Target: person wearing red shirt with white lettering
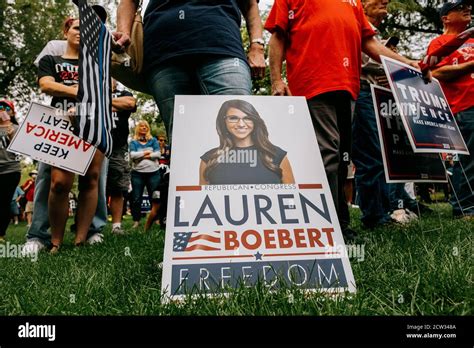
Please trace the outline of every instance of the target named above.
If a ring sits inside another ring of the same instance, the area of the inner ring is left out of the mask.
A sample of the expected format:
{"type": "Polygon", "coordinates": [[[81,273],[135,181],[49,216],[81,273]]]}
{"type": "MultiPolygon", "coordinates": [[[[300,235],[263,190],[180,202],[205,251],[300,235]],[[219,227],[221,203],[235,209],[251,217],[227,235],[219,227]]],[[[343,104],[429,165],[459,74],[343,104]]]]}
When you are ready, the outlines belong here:
{"type": "Polygon", "coordinates": [[[375,33],[365,17],[360,0],[322,0],[314,1],[292,0],[276,0],[264,27],[272,33],[269,55],[273,95],[292,95],[305,96],[307,99],[329,183],[343,233],[346,239],[353,239],[356,233],[348,227],[350,222],[349,213],[344,192],[344,187],[351,150],[351,125],[354,103],[359,93],[359,82],[362,51],[379,62],[381,54],[417,67],[417,63],[404,58],[388,49],[374,38],[375,33]],[[282,63],[286,58],[288,85],[282,80],[282,63]]]}
{"type": "MultiPolygon", "coordinates": [[[[474,151],[474,38],[471,37],[453,53],[441,61],[433,70],[433,74],[440,82],[466,144],[471,155],[460,155],[460,160],[454,164],[452,183],[455,196],[450,200],[453,207],[453,216],[471,220],[474,219],[474,162],[472,158],[474,151]]],[[[444,29],[444,33],[431,42],[428,49],[428,54],[430,54],[465,30],[471,24],[472,1],[458,0],[443,4],[440,14],[444,29]]]]}

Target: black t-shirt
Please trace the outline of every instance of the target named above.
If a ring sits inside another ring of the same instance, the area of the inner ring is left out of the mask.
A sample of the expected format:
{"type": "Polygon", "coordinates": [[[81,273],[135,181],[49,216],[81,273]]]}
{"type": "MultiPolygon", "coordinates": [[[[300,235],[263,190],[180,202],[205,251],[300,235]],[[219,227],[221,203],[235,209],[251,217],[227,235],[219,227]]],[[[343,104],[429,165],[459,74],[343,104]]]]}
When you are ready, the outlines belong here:
{"type": "Polygon", "coordinates": [[[246,56],[243,49],[240,30],[241,16],[239,5],[240,0],[151,0],[144,15],[144,60],[145,70],[148,70],[154,66],[174,58],[190,55],[214,55],[240,58],[246,61],[246,56]]]}
{"type": "MultiPolygon", "coordinates": [[[[56,56],[46,55],[40,60],[38,70],[38,80],[45,76],[53,76],[56,82],[69,86],[75,85],[79,83],[79,59],[65,59],[60,56],[56,56]]],[[[51,106],[59,109],[66,110],[74,106],[77,102],[75,98],[53,97],[51,104],[51,106]]]]}
{"type": "MultiPolygon", "coordinates": [[[[131,115],[135,110],[131,110],[129,111],[120,111],[112,113],[113,117],[113,126],[112,133],[113,145],[114,149],[116,149],[126,145],[129,132],[129,126],[128,121],[131,115]]],[[[112,93],[112,98],[116,98],[128,96],[133,97],[133,94],[125,90],[119,91],[118,90],[112,93]]]]}
{"type": "MultiPolygon", "coordinates": [[[[211,171],[208,176],[209,184],[212,185],[235,184],[276,184],[281,183],[281,179],[276,173],[265,167],[261,160],[261,156],[256,146],[252,146],[241,148],[234,148],[235,152],[221,153],[216,166],[211,171]],[[252,156],[250,153],[257,154],[252,156]],[[252,158],[256,158],[253,162],[252,158]]],[[[272,162],[279,167],[287,152],[275,145],[275,154],[272,162]]],[[[214,148],[204,154],[201,158],[206,163],[210,160],[217,148],[214,148]]]]}

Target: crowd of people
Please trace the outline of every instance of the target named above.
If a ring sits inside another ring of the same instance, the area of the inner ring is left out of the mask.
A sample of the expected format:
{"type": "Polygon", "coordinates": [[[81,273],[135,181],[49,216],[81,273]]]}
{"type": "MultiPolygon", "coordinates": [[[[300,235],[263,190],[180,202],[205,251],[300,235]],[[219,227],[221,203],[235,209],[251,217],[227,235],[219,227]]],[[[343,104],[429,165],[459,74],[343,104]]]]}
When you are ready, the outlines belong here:
{"type": "MultiPolygon", "coordinates": [[[[269,58],[272,96],[305,96],[344,238],[350,242],[358,233],[351,228],[346,183],[349,168],[355,167],[355,188],[363,226],[370,229],[385,225],[406,223],[431,210],[408,195],[404,184],[386,184],[370,84],[389,86],[379,58],[383,55],[417,68],[419,63],[396,53],[397,38],[382,39],[378,29],[387,15],[388,0],[309,1],[275,0],[265,24],[260,17],[257,0],[230,0],[225,2],[189,1],[150,1],[144,15],[144,77],[162,117],[170,144],[173,124],[174,96],[179,95],[251,95],[252,79],[264,78],[266,66],[263,28],[271,32],[269,58]],[[243,46],[240,30],[242,15],[246,24],[249,40],[247,52],[243,46]],[[282,76],[285,61],[287,77],[282,76]]],[[[79,179],[79,193],[74,225],[75,245],[94,244],[103,240],[102,228],[107,224],[107,197],[109,197],[113,234],[124,234],[121,224],[124,200],[131,182],[131,204],[134,227],[138,226],[142,217],[140,206],[145,186],[153,202],[152,211],[144,228],[149,228],[167,197],[167,180],[170,151],[163,136],[156,138],[150,134],[151,126],[145,121],[138,122],[132,139],[128,145],[128,120],[136,108],[136,100],[130,92],[117,90],[114,82],[112,108],[117,121],[112,132],[114,145],[112,157],[108,160],[98,151],[86,174],[79,179]]],[[[55,254],[62,244],[69,211],[67,207],[74,174],[41,162],[37,173],[33,212],[27,235],[26,251],[37,251],[46,247],[55,254]]],[[[64,41],[48,44],[38,58],[38,83],[42,92],[52,97],[51,106],[63,109],[77,97],[80,36],[79,19],[69,18],[63,26],[64,41]]],[[[429,72],[440,81],[469,151],[474,152],[474,38],[464,44],[429,72]]],[[[1,120],[0,179],[1,215],[0,236],[4,236],[9,219],[4,205],[9,207],[20,177],[19,158],[5,150],[18,126],[11,101],[0,101],[1,120]]],[[[472,219],[474,215],[474,162],[469,155],[459,155],[452,168],[452,192],[450,200],[455,218],[472,219]]],[[[444,4],[439,11],[445,32],[426,47],[428,54],[466,29],[471,23],[472,0],[455,0],[444,4]]],[[[138,1],[121,0],[117,12],[117,29],[113,36],[119,46],[126,47],[131,44],[131,31],[138,1]]],[[[260,118],[245,105],[229,105],[238,111],[234,121],[224,111],[222,124],[232,135],[232,129],[257,128],[260,118]]],[[[287,182],[294,182],[289,161],[284,151],[269,143],[267,147],[274,149],[277,162],[268,163],[269,175],[284,175],[287,182]]],[[[200,183],[225,182],[228,178],[216,177],[212,172],[214,151],[202,156],[200,183]]],[[[226,140],[232,147],[261,145],[240,142],[238,136],[226,140]]],[[[106,13],[99,5],[94,9],[105,23],[106,13]]]]}

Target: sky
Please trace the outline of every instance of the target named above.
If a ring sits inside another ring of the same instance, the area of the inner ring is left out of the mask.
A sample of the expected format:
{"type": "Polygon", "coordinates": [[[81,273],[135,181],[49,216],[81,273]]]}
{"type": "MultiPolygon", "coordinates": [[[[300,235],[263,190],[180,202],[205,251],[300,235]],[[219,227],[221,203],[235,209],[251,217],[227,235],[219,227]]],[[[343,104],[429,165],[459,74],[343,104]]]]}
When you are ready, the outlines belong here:
{"type": "Polygon", "coordinates": [[[259,8],[262,10],[266,8],[268,6],[273,4],[274,0],[260,0],[259,4],[259,8]]]}

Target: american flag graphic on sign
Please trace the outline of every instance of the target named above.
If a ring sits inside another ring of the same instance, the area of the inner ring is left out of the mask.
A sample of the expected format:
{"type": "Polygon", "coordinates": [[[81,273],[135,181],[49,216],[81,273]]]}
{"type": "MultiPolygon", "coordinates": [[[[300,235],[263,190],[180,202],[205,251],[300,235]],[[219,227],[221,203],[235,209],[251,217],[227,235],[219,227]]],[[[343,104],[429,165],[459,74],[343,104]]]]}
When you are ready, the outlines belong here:
{"type": "Polygon", "coordinates": [[[216,251],[221,250],[220,244],[221,242],[220,232],[214,232],[207,233],[189,232],[184,232],[174,233],[173,248],[173,252],[181,252],[198,250],[211,251],[216,251]]]}
{"type": "Polygon", "coordinates": [[[111,133],[113,121],[112,117],[110,68],[111,54],[111,36],[107,29],[93,9],[88,5],[86,0],[72,0],[79,7],[80,31],[79,82],[77,116],[75,120],[73,133],[85,141],[93,145],[107,156],[111,156],[113,143],[111,133]]]}

